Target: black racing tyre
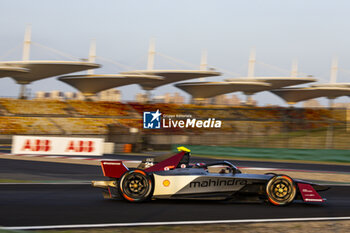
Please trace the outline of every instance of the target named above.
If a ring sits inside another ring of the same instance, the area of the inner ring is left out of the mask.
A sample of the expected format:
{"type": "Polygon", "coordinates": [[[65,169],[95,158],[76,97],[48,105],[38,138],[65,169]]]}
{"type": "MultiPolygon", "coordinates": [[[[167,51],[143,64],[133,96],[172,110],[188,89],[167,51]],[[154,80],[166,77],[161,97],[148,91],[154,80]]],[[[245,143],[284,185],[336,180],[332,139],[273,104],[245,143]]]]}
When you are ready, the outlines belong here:
{"type": "Polygon", "coordinates": [[[268,181],[268,182],[266,186],[266,191],[269,202],[274,205],[286,205],[290,203],[295,199],[296,193],[296,187],[294,182],[289,176],[283,175],[278,175],[273,177],[268,181]]]}
{"type": "Polygon", "coordinates": [[[153,183],[151,177],[147,175],[145,171],[138,169],[134,169],[136,170],[130,170],[125,173],[124,174],[121,178],[119,182],[119,191],[122,197],[126,200],[132,202],[141,202],[150,199],[153,187],[153,183]]]}

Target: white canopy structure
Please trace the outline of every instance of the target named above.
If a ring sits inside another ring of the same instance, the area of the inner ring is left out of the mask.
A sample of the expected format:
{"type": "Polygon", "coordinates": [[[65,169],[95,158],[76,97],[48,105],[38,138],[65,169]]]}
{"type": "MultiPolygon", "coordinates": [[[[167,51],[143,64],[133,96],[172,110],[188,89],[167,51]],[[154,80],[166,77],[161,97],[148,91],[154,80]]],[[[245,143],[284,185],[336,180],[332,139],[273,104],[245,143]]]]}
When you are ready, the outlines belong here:
{"type": "Polygon", "coordinates": [[[7,62],[0,62],[0,77],[10,77],[15,80],[19,84],[28,84],[34,81],[37,81],[45,78],[52,77],[64,74],[98,68],[101,66],[95,63],[72,61],[9,61],[7,62]]]}
{"type": "Polygon", "coordinates": [[[304,101],[310,99],[322,97],[325,97],[329,99],[329,100],[333,100],[338,97],[343,96],[350,96],[350,89],[348,86],[347,88],[343,87],[308,87],[304,88],[286,88],[274,90],[270,91],[284,100],[289,104],[296,104],[297,102],[304,101]]]}
{"type": "Polygon", "coordinates": [[[29,26],[26,31],[25,36],[23,50],[23,61],[6,61],[0,62],[0,78],[7,77],[14,79],[17,83],[21,85],[20,98],[25,98],[25,85],[30,83],[36,81],[47,78],[70,73],[86,70],[98,68],[101,66],[93,62],[71,61],[55,61],[39,60],[35,61],[33,60],[29,60],[29,56],[31,40],[31,31],[29,26]]]}
{"type": "Polygon", "coordinates": [[[275,94],[284,100],[289,104],[295,104],[299,102],[315,98],[326,97],[330,102],[330,108],[333,100],[341,96],[350,96],[350,83],[336,83],[338,67],[338,62],[336,58],[332,62],[331,72],[330,83],[316,84],[310,85],[310,87],[302,88],[284,88],[276,90],[270,91],[275,94]]]}
{"type": "Polygon", "coordinates": [[[161,76],[165,79],[147,83],[140,83],[139,85],[145,90],[149,91],[164,85],[181,81],[206,77],[217,76],[221,75],[221,73],[219,72],[214,71],[198,70],[139,70],[135,71],[121,72],[121,74],[128,75],[133,74],[152,75],[161,76]]]}
{"type": "Polygon", "coordinates": [[[103,74],[99,75],[95,74],[89,75],[80,75],[66,76],[60,77],[57,79],[74,87],[81,92],[86,97],[95,95],[98,92],[112,88],[133,84],[137,84],[141,85],[158,81],[163,80],[163,77],[153,75],[135,74],[126,75],[120,74],[103,74]]]}
{"type": "MultiPolygon", "coordinates": [[[[264,89],[267,90],[271,90],[289,86],[291,86],[303,84],[318,81],[314,78],[310,77],[253,77],[249,78],[233,78],[227,79],[224,81],[233,82],[240,82],[247,81],[258,82],[262,82],[270,84],[269,88],[264,89]]],[[[250,95],[251,95],[261,91],[262,90],[256,89],[258,90],[254,90],[246,92],[244,93],[250,95]]]]}
{"type": "Polygon", "coordinates": [[[241,91],[244,92],[253,92],[262,91],[270,88],[270,84],[262,82],[256,82],[248,80],[239,82],[238,81],[226,82],[192,82],[176,84],[174,85],[177,87],[191,95],[193,99],[200,99],[209,98],[228,93],[241,91]]]}

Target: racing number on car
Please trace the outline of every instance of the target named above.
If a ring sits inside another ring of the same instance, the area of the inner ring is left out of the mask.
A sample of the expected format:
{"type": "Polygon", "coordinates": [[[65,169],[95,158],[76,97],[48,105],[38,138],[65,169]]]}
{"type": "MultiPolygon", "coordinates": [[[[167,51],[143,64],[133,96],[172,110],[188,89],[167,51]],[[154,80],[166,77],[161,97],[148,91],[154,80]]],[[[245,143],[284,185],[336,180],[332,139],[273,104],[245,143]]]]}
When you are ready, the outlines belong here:
{"type": "Polygon", "coordinates": [[[152,167],[154,165],[153,162],[147,162],[149,161],[145,162],[145,168],[152,167]]]}

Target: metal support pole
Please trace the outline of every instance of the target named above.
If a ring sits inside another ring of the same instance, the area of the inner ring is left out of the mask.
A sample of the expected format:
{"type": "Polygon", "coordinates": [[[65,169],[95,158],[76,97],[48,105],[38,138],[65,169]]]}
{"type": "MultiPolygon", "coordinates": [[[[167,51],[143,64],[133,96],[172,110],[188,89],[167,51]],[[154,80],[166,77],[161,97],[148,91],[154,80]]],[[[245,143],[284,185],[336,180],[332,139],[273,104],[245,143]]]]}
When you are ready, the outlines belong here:
{"type": "MultiPolygon", "coordinates": [[[[96,59],[96,41],[94,38],[91,42],[90,46],[89,55],[89,62],[91,63],[95,63],[96,59]]],[[[94,70],[93,69],[89,69],[87,72],[87,74],[91,75],[94,74],[94,70]]]]}
{"type": "Polygon", "coordinates": [[[334,105],[334,99],[329,99],[329,106],[328,106],[330,110],[332,110],[334,105]]]}
{"type": "Polygon", "coordinates": [[[23,51],[22,60],[24,61],[28,61],[29,59],[30,52],[31,38],[31,25],[28,25],[26,28],[24,40],[23,45],[23,51]]]}
{"type": "MultiPolygon", "coordinates": [[[[203,50],[201,59],[200,70],[204,70],[203,71],[207,70],[208,65],[207,62],[207,50],[203,50]]],[[[205,81],[205,78],[200,78],[200,81],[205,81]]]]}
{"type": "Polygon", "coordinates": [[[20,90],[19,99],[26,99],[26,92],[25,94],[26,90],[26,84],[20,84],[20,90]]]}
{"type": "Polygon", "coordinates": [[[155,51],[155,40],[153,39],[151,39],[149,47],[148,55],[148,59],[147,70],[152,70],[154,69],[154,65],[155,51]]]}
{"type": "Polygon", "coordinates": [[[246,94],[246,98],[245,105],[251,105],[253,102],[253,98],[251,94],[246,94]]]}
{"type": "Polygon", "coordinates": [[[256,59],[256,55],[255,48],[252,48],[251,51],[249,60],[248,73],[248,78],[250,78],[254,77],[255,67],[256,59]]]}
{"type": "Polygon", "coordinates": [[[297,77],[298,75],[298,63],[296,59],[294,60],[293,61],[292,66],[291,77],[297,77]]]}
{"type": "Polygon", "coordinates": [[[333,123],[331,122],[328,127],[327,129],[326,140],[326,149],[330,149],[333,148],[333,136],[334,132],[333,123]]]}
{"type": "Polygon", "coordinates": [[[333,58],[331,71],[331,78],[330,83],[336,83],[338,68],[338,60],[335,56],[335,58],[333,58]]]}
{"type": "Polygon", "coordinates": [[[207,60],[207,50],[203,50],[202,53],[201,59],[200,70],[207,70],[207,65],[208,67],[207,60]]]}
{"type": "Polygon", "coordinates": [[[147,97],[146,103],[151,103],[152,101],[151,102],[152,94],[150,90],[147,90],[146,93],[146,99],[147,97]]]}

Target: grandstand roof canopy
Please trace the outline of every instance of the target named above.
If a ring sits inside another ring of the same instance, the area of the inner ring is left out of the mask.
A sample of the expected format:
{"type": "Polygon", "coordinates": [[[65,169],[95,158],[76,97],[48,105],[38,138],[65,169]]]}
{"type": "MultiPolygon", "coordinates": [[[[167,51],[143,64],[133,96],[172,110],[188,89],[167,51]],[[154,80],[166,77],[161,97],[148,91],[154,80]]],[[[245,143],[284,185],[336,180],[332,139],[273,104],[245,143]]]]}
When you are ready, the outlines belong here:
{"type": "Polygon", "coordinates": [[[152,82],[146,83],[140,83],[140,84],[144,90],[152,90],[160,86],[180,81],[199,78],[206,77],[217,76],[221,75],[221,73],[216,71],[198,70],[138,70],[134,71],[123,72],[120,74],[140,74],[155,75],[164,77],[164,80],[160,80],[152,82]]]}
{"type": "Polygon", "coordinates": [[[350,88],[350,83],[324,83],[320,84],[316,84],[310,85],[312,87],[335,87],[346,88],[350,88]]]}
{"type": "Polygon", "coordinates": [[[9,66],[7,65],[0,64],[0,78],[11,76],[17,74],[25,73],[29,72],[29,70],[25,68],[9,66]]]}
{"type": "Polygon", "coordinates": [[[74,87],[84,94],[85,96],[89,96],[94,95],[98,92],[116,87],[133,84],[140,84],[152,82],[164,79],[163,77],[158,76],[154,75],[136,74],[130,74],[126,75],[118,74],[102,74],[100,75],[95,74],[91,75],[82,75],[62,76],[57,79],[68,84],[74,87]]]}
{"type": "Polygon", "coordinates": [[[34,81],[50,77],[71,73],[85,70],[98,68],[101,66],[94,63],[74,61],[33,61],[10,61],[0,62],[0,77],[10,77],[14,79],[18,84],[28,84],[34,81]]]}
{"type": "MultiPolygon", "coordinates": [[[[298,85],[318,81],[314,78],[310,77],[247,77],[243,78],[232,78],[224,80],[226,81],[245,81],[249,80],[250,81],[265,82],[271,84],[270,89],[275,89],[290,86],[298,85]]],[[[261,90],[258,90],[252,93],[258,92],[261,90]]]]}
{"type": "Polygon", "coordinates": [[[252,81],[246,79],[245,81],[217,82],[192,82],[175,84],[175,86],[190,94],[194,99],[209,98],[219,95],[234,92],[240,91],[245,92],[253,92],[262,91],[270,88],[270,84],[268,83],[252,81]]]}
{"type": "Polygon", "coordinates": [[[286,88],[274,90],[270,91],[284,100],[289,104],[294,104],[298,102],[303,101],[310,99],[322,97],[325,97],[329,99],[334,99],[341,96],[350,96],[350,88],[338,87],[308,87],[304,88],[286,88]]]}

